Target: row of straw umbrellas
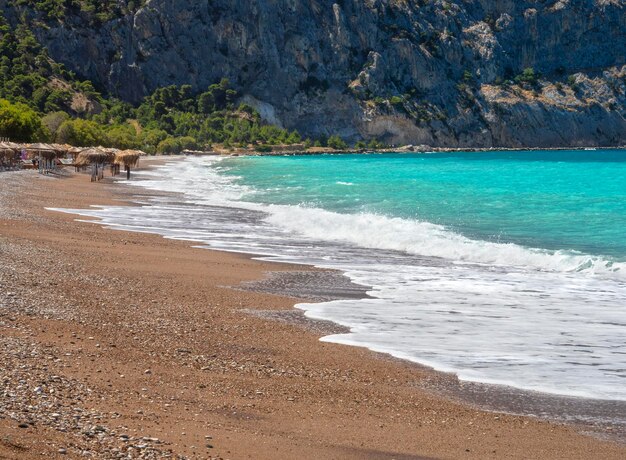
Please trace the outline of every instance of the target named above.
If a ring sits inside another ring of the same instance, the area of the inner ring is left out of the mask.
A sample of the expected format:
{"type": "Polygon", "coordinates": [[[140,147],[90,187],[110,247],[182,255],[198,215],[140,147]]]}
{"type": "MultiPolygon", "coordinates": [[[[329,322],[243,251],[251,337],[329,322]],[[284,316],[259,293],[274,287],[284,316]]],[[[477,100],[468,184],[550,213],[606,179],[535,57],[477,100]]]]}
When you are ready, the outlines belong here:
{"type": "Polygon", "coordinates": [[[48,144],[40,143],[23,145],[7,142],[0,142],[0,162],[3,166],[14,167],[20,164],[24,158],[23,151],[28,159],[35,160],[40,172],[46,174],[56,168],[56,160],[63,157],[72,159],[72,164],[78,169],[90,166],[92,171],[91,181],[99,180],[104,177],[104,170],[107,165],[111,167],[111,175],[118,175],[123,165],[127,175],[127,179],[130,179],[131,169],[136,167],[139,160],[145,153],[139,150],[122,150],[100,147],[76,147],[64,144],[48,144]]]}
{"type": "Polygon", "coordinates": [[[141,156],[145,155],[144,152],[137,150],[121,150],[99,147],[97,148],[88,148],[80,152],[74,160],[74,165],[78,168],[92,166],[92,181],[102,179],[106,165],[110,165],[112,175],[118,175],[122,165],[126,171],[127,179],[130,179],[131,169],[135,168],[141,156]]]}
{"type": "Polygon", "coordinates": [[[20,160],[20,145],[10,142],[0,142],[0,167],[6,168],[4,167],[10,168],[14,167],[19,164],[20,160]]]}

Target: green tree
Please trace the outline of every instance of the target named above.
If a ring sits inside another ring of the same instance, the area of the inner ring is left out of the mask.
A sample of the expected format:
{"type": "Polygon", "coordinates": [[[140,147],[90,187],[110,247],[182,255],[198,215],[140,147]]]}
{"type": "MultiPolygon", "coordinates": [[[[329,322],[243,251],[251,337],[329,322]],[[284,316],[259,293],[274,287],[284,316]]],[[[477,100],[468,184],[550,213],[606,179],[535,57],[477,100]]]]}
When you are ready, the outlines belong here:
{"type": "Polygon", "coordinates": [[[157,148],[157,153],[172,154],[178,154],[187,149],[194,150],[200,147],[195,139],[189,136],[184,137],[177,137],[179,138],[170,137],[160,142],[157,148]]]}
{"type": "Polygon", "coordinates": [[[293,131],[293,132],[289,134],[288,138],[286,139],[286,143],[291,145],[300,143],[302,141],[302,137],[301,136],[297,131],[293,131]]]}
{"type": "Polygon", "coordinates": [[[402,106],[403,102],[403,100],[401,97],[397,96],[392,96],[390,100],[390,102],[392,105],[397,107],[402,106]]]}
{"type": "Polygon", "coordinates": [[[327,146],[332,148],[336,150],[343,150],[347,148],[348,147],[346,143],[342,138],[337,135],[334,135],[329,137],[327,142],[327,146]]]}
{"type": "Polygon", "coordinates": [[[109,127],[106,131],[106,139],[105,143],[106,145],[122,149],[137,149],[142,145],[134,127],[129,124],[117,124],[109,127]]]}
{"type": "Polygon", "coordinates": [[[524,69],[522,73],[515,78],[515,82],[519,84],[524,83],[528,84],[532,86],[537,85],[539,76],[534,69],[529,67],[529,68],[524,69]]]}
{"type": "Polygon", "coordinates": [[[157,129],[144,129],[140,135],[141,143],[141,149],[149,153],[153,154],[157,152],[157,147],[163,140],[167,139],[168,135],[165,131],[157,129]]]}
{"type": "Polygon", "coordinates": [[[59,128],[56,135],[57,142],[66,143],[77,146],[94,146],[106,144],[107,139],[102,126],[95,122],[87,120],[77,119],[65,121],[59,128]]]}
{"type": "Polygon", "coordinates": [[[383,143],[375,139],[372,139],[368,144],[368,148],[371,149],[377,149],[384,148],[385,146],[383,143]]]}
{"type": "Polygon", "coordinates": [[[37,136],[42,136],[44,132],[41,119],[37,113],[24,104],[18,103],[13,104],[6,99],[0,99],[0,136],[9,138],[13,141],[22,142],[29,142],[35,140],[37,136]]]}
{"type": "Polygon", "coordinates": [[[205,92],[200,95],[198,99],[198,112],[205,114],[209,114],[213,112],[215,108],[215,102],[213,94],[210,92],[205,92]]]}
{"type": "Polygon", "coordinates": [[[49,113],[42,118],[42,123],[46,129],[47,128],[51,135],[54,140],[56,138],[56,134],[62,124],[66,121],[70,119],[70,115],[62,111],[55,112],[49,113]]]}

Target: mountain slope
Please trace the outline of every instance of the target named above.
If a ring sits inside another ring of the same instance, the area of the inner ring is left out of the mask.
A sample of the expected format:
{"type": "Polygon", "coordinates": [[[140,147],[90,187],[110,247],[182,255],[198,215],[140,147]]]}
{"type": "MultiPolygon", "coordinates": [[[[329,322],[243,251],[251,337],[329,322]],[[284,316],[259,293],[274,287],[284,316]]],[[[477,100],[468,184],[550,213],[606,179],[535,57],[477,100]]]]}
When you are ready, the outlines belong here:
{"type": "Polygon", "coordinates": [[[109,1],[92,3],[81,0],[60,2],[50,15],[49,0],[0,1],[10,23],[27,15],[40,42],[46,46],[51,57],[108,93],[134,103],[161,86],[191,84],[197,91],[227,76],[247,103],[256,107],[266,120],[312,136],[336,133],[350,139],[377,137],[391,143],[408,143],[444,146],[518,146],[617,145],[626,143],[626,0],[455,0],[345,0],[336,2],[317,0],[155,0],[128,2],[109,1]]]}

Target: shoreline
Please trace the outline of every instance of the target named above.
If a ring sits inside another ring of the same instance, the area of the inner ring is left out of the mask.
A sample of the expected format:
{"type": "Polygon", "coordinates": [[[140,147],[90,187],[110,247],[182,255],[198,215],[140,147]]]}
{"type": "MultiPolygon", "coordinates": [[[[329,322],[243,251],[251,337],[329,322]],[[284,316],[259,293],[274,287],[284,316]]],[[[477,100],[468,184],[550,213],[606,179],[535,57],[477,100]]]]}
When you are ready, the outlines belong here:
{"type": "MultiPolygon", "coordinates": [[[[601,452],[607,459],[623,456],[625,447],[580,435],[570,428],[518,416],[499,416],[448,401],[425,390],[426,384],[442,378],[437,372],[416,366],[358,348],[322,343],[317,340],[323,333],[307,331],[301,326],[258,318],[246,318],[245,310],[289,312],[298,300],[292,296],[240,292],[220,287],[225,279],[237,286],[247,279],[263,279],[267,272],[303,271],[301,267],[248,260],[242,255],[189,248],[189,242],[166,240],[159,236],[125,232],[112,232],[96,224],[75,222],[73,216],[43,211],[39,206],[42,200],[66,203],[63,207],[77,208],[82,205],[114,203],[140,193],[107,183],[95,185],[79,182],[85,177],[77,174],[65,179],[41,178],[40,184],[35,173],[24,175],[25,186],[14,211],[0,215],[0,243],[11,245],[18,241],[26,251],[25,262],[33,258],[32,248],[44,249],[51,240],[64,250],[54,252],[57,258],[87,266],[90,276],[80,282],[106,289],[106,282],[90,279],[105,276],[104,266],[123,273],[128,281],[117,286],[116,293],[125,283],[139,291],[131,296],[138,305],[131,313],[149,322],[153,319],[143,316],[143,308],[164,320],[184,312],[183,334],[176,332],[166,359],[160,365],[217,379],[218,384],[200,383],[196,374],[187,378],[196,383],[198,407],[206,407],[209,417],[193,422],[203,426],[219,417],[230,422],[230,431],[215,427],[210,455],[235,458],[252,454],[259,458],[288,458],[295,448],[307,458],[317,455],[344,458],[379,458],[456,457],[481,458],[524,457],[533,452],[546,458],[565,454],[570,458],[581,458],[601,452]],[[207,354],[192,351],[202,343],[192,340],[191,353],[175,351],[189,346],[189,339],[203,337],[191,332],[187,317],[203,316],[203,306],[171,282],[171,277],[186,285],[190,276],[200,285],[196,291],[207,299],[219,297],[226,311],[210,308],[219,319],[209,332],[230,344],[226,348],[210,339],[217,350],[215,358],[199,358],[207,354]],[[282,363],[292,363],[293,373],[287,372],[286,382],[262,365],[266,357],[282,363]],[[173,311],[153,306],[155,293],[147,288],[162,292],[173,311]],[[224,362],[222,354],[242,364],[234,368],[215,366],[214,361],[224,362]],[[124,258],[125,249],[109,242],[129,247],[139,260],[124,258]],[[227,388],[252,387],[243,398],[227,388]],[[187,308],[175,307],[182,295],[192,304],[187,308]],[[174,269],[163,264],[163,259],[177,257],[174,269]],[[72,228],[71,245],[59,237],[72,228]],[[221,270],[217,273],[205,264],[215,259],[221,270]],[[157,278],[136,277],[130,267],[157,278]],[[222,409],[224,404],[240,408],[229,414],[222,409]],[[202,272],[202,278],[189,271],[189,266],[202,272]],[[241,410],[241,400],[255,402],[241,410]],[[225,432],[238,439],[227,442],[225,432]],[[84,195],[67,194],[79,188],[84,195]],[[254,363],[251,379],[248,361],[254,363]],[[219,329],[236,330],[234,335],[219,329]],[[141,263],[145,258],[154,264],[141,263]]],[[[48,318],[40,311],[17,319],[16,334],[26,331],[25,338],[42,340],[39,333],[28,325],[58,322],[59,328],[91,327],[93,337],[106,331],[107,339],[119,346],[136,342],[110,333],[111,313],[97,302],[84,307],[85,293],[79,290],[63,296],[74,299],[85,311],[84,324],[71,319],[48,318]],[[101,316],[110,320],[90,324],[101,316]]],[[[111,372],[131,367],[125,374],[138,382],[129,386],[140,395],[155,371],[141,364],[111,361],[111,372]]],[[[158,437],[167,440],[172,450],[201,458],[209,457],[184,442],[185,435],[164,434],[158,437]]],[[[192,387],[173,375],[157,384],[160,393],[192,387]]],[[[141,348],[132,352],[142,353],[154,346],[144,340],[153,334],[130,322],[141,348]]],[[[15,304],[15,297],[2,292],[0,324],[4,327],[6,306],[15,304]]],[[[56,340],[43,333],[45,340],[52,340],[59,349],[73,348],[78,340],[56,340]]],[[[131,393],[122,377],[122,382],[112,380],[113,395],[131,393]]],[[[102,383],[97,370],[81,377],[96,388],[102,383]]],[[[119,407],[130,407],[122,417],[132,419],[132,409],[140,405],[132,397],[119,407]]],[[[20,434],[21,428],[11,430],[0,418],[0,433],[20,434]]],[[[24,291],[40,300],[36,289],[23,285],[24,291]]],[[[185,404],[174,399],[171,404],[185,414],[185,404]]],[[[138,430],[151,425],[141,413],[138,430]]],[[[155,412],[152,416],[163,422],[172,418],[155,412]]],[[[96,395],[108,399],[107,389],[99,388],[96,395]]],[[[97,353],[99,348],[91,344],[90,353],[97,353]]],[[[0,453],[9,448],[0,442],[0,453]]]]}
{"type": "MultiPolygon", "coordinates": [[[[367,293],[373,287],[355,284],[339,269],[296,260],[284,260],[277,254],[261,254],[222,247],[211,246],[200,240],[183,237],[178,241],[186,241],[196,248],[235,254],[266,263],[292,266],[288,272],[268,272],[266,278],[258,281],[242,283],[238,286],[229,286],[233,289],[285,296],[301,300],[299,303],[317,303],[338,300],[355,300],[372,298],[367,293]],[[304,267],[302,271],[292,269],[295,267],[304,267]]],[[[558,400],[571,402],[566,406],[585,407],[584,401],[594,406],[602,406],[610,402],[624,408],[626,414],[626,401],[573,394],[561,393],[498,382],[461,379],[452,371],[439,368],[435,365],[395,355],[391,352],[377,350],[365,344],[346,344],[350,346],[365,348],[376,354],[388,355],[392,358],[415,364],[445,375],[450,375],[462,385],[473,385],[498,389],[499,393],[504,394],[508,391],[525,394],[530,398],[534,396],[544,401],[558,400]]],[[[293,313],[303,314],[307,322],[320,323],[322,327],[316,329],[331,331],[327,335],[349,332],[348,327],[335,323],[331,320],[314,318],[306,315],[306,310],[299,309],[296,303],[293,313]],[[322,326],[330,323],[334,326],[322,326]]],[[[149,188],[135,187],[132,194],[149,197],[164,196],[185,196],[179,192],[169,192],[149,188]]],[[[134,231],[105,223],[100,220],[94,220],[97,224],[116,231],[134,231]]],[[[523,411],[514,405],[511,411],[519,415],[532,415],[535,411],[523,411]]],[[[149,207],[153,204],[149,201],[142,203],[133,198],[126,204],[133,206],[144,204],[149,207]]],[[[169,238],[157,230],[145,230],[147,233],[169,238]]],[[[183,161],[185,156],[175,156],[172,160],[183,161]]],[[[583,410],[576,410],[577,416],[584,416],[583,410]]],[[[563,420],[554,416],[555,411],[547,411],[553,413],[552,420],[563,420]]],[[[626,418],[623,437],[626,442],[626,418]]],[[[459,395],[461,390],[447,393],[459,395]]],[[[78,217],[82,214],[70,212],[68,213],[78,217]]],[[[507,404],[498,404],[502,407],[507,411],[507,404]]],[[[470,398],[465,402],[474,403],[470,398]]],[[[54,211],[67,212],[63,209],[54,211]]]]}
{"type": "Polygon", "coordinates": [[[257,152],[253,150],[243,150],[239,151],[235,150],[231,153],[225,152],[190,153],[182,155],[189,156],[284,156],[304,156],[327,155],[349,155],[360,154],[364,155],[379,154],[413,154],[454,153],[513,152],[523,152],[546,151],[552,152],[561,151],[590,151],[613,150],[626,150],[626,146],[592,147],[550,147],[546,148],[536,147],[492,147],[488,148],[476,147],[458,148],[454,147],[438,147],[406,145],[393,148],[369,149],[357,149],[335,150],[323,148],[318,151],[288,150],[281,150],[270,152],[257,152]]]}
{"type": "MultiPolygon", "coordinates": [[[[487,376],[482,380],[474,380],[456,375],[463,372],[464,367],[454,368],[436,361],[421,360],[414,357],[408,357],[397,350],[389,351],[366,342],[340,341],[329,340],[328,342],[364,348],[374,353],[382,354],[421,366],[446,375],[452,375],[458,383],[456,390],[446,389],[447,393],[455,396],[466,395],[461,399],[472,404],[476,402],[471,395],[478,392],[460,388],[474,385],[478,388],[494,388],[497,393],[502,394],[509,392],[516,395],[524,394],[527,398],[540,400],[552,407],[541,409],[524,410],[516,404],[509,405],[501,402],[495,405],[500,410],[521,415],[533,415],[537,413],[551,414],[546,419],[557,421],[574,421],[586,418],[588,410],[612,426],[619,428],[618,436],[626,440],[626,417],[619,417],[620,413],[626,415],[626,400],[597,397],[588,391],[564,393],[555,386],[548,388],[544,386],[536,387],[525,385],[523,381],[499,381],[487,376]],[[555,407],[566,407],[570,409],[567,414],[560,414],[555,407]],[[613,403],[618,409],[609,410],[608,403],[613,403]],[[603,412],[615,414],[608,417],[603,417],[603,412]]],[[[294,271],[274,273],[270,272],[270,278],[232,288],[256,291],[248,286],[257,286],[256,292],[283,295],[306,300],[300,303],[316,303],[337,300],[363,299],[372,298],[366,293],[372,289],[371,285],[355,285],[340,268],[334,268],[319,262],[302,262],[297,258],[281,257],[280,252],[260,254],[221,246],[212,246],[201,239],[196,240],[192,237],[182,236],[175,239],[199,244],[193,247],[243,255],[252,259],[264,262],[310,267],[309,271],[302,272],[304,279],[291,280],[288,284],[282,280],[292,278],[300,272],[294,271]],[[324,273],[329,279],[319,280],[324,273]],[[273,280],[272,275],[278,275],[279,280],[273,280]],[[340,276],[328,276],[336,274],[340,276]]],[[[325,327],[331,335],[349,332],[348,324],[333,323],[334,319],[307,315],[308,309],[299,307],[297,303],[296,310],[303,313],[308,321],[335,324],[335,327],[325,327]]],[[[177,192],[164,192],[157,189],[139,187],[135,190],[143,190],[147,196],[159,194],[177,197],[184,194],[177,192]]],[[[107,216],[103,216],[104,221],[97,221],[107,228],[133,232],[132,228],[117,228],[118,223],[107,224],[107,216]]],[[[167,233],[157,228],[142,231],[168,238],[167,233]]],[[[184,198],[182,202],[174,201],[169,203],[176,205],[185,202],[184,198]]],[[[74,215],[80,216],[80,209],[74,215]]],[[[147,203],[148,207],[153,203],[147,203]]]]}
{"type": "MultiPolygon", "coordinates": [[[[422,388],[435,394],[486,411],[538,418],[551,422],[572,426],[593,436],[626,444],[626,401],[594,398],[544,392],[502,384],[481,382],[461,379],[453,372],[447,372],[414,360],[397,357],[390,353],[377,351],[364,345],[348,345],[370,351],[374,358],[409,364],[433,373],[438,377],[422,388]]],[[[289,279],[294,272],[315,279],[315,275],[326,271],[331,273],[331,278],[345,278],[350,285],[350,280],[339,271],[311,266],[315,271],[293,272],[270,272],[268,277],[258,281],[248,282],[236,288],[266,293],[285,294],[302,300],[304,292],[286,287],[283,278],[289,279]],[[279,279],[279,288],[274,287],[274,278],[279,279]]],[[[275,312],[249,312],[270,320],[291,322],[323,335],[343,334],[349,332],[349,328],[328,320],[312,318],[296,306],[293,311],[275,312]]],[[[366,293],[367,287],[353,285],[362,289],[360,296],[357,290],[346,296],[345,289],[338,289],[332,294],[328,294],[336,284],[325,286],[314,281],[315,288],[324,290],[327,294],[306,296],[306,302],[323,302],[344,299],[361,299],[372,298],[366,293]]],[[[299,282],[308,284],[307,280],[298,275],[299,282]]],[[[252,254],[247,255],[252,258],[259,257],[252,254]]]]}

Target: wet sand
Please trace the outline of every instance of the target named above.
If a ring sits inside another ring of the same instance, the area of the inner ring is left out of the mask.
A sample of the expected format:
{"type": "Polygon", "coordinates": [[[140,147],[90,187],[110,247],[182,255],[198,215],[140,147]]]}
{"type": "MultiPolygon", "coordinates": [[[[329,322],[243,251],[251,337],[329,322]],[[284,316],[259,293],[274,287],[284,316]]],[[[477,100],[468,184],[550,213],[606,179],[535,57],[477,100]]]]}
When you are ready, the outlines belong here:
{"type": "MultiPolygon", "coordinates": [[[[475,458],[626,458],[625,445],[580,434],[579,429],[525,417],[486,412],[433,391],[449,384],[453,377],[363,349],[319,342],[318,338],[333,331],[334,325],[310,322],[292,308],[299,294],[313,297],[324,283],[307,281],[308,267],[260,262],[241,255],[191,248],[191,243],[163,239],[159,236],[107,230],[90,223],[76,222],[74,216],[48,211],[44,207],[75,208],[128,201],[141,192],[115,184],[109,179],[93,185],[84,174],[44,177],[30,171],[0,174],[0,341],[0,458],[128,458],[244,458],[265,459],[318,458],[356,459],[475,458]],[[276,291],[258,284],[272,272],[276,291]]],[[[344,286],[346,295],[359,295],[351,286],[344,286]]],[[[319,299],[338,294],[333,292],[317,292],[319,299]]]]}

